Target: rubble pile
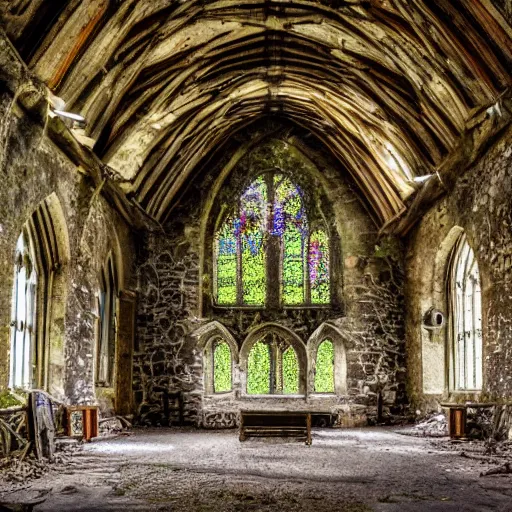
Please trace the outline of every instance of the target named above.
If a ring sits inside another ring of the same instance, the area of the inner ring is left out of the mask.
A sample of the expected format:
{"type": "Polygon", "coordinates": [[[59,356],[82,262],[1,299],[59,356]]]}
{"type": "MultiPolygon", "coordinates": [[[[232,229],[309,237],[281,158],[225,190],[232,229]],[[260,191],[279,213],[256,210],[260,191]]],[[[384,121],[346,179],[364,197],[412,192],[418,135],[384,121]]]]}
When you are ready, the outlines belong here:
{"type": "Polygon", "coordinates": [[[448,423],[444,414],[440,413],[435,413],[425,418],[414,426],[399,430],[395,432],[405,435],[420,437],[444,437],[448,435],[448,423]]]}
{"type": "Polygon", "coordinates": [[[82,450],[82,444],[77,442],[76,443],[60,445],[51,462],[44,458],[38,460],[33,452],[22,459],[16,456],[12,456],[0,459],[0,481],[10,483],[13,491],[21,485],[26,485],[27,481],[39,478],[57,465],[66,465],[70,463],[74,454],[82,450]]]}
{"type": "Polygon", "coordinates": [[[131,422],[126,418],[122,416],[115,416],[111,417],[101,418],[99,421],[99,437],[108,437],[112,436],[119,435],[132,427],[131,422]]]}

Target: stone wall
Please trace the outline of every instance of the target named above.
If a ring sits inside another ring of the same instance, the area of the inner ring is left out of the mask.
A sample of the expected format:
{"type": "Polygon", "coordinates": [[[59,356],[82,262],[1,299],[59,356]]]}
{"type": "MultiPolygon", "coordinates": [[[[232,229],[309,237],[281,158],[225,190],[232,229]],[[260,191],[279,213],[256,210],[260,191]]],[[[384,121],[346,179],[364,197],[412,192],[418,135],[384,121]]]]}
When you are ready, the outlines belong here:
{"type": "Polygon", "coordinates": [[[405,387],[402,276],[402,255],[399,243],[391,239],[378,243],[375,225],[366,212],[349,179],[341,180],[329,158],[318,153],[306,157],[305,149],[287,132],[288,138],[273,137],[261,143],[261,132],[247,133],[245,139],[234,141],[235,149],[245,145],[246,151],[228,175],[226,169],[236,150],[224,152],[224,158],[209,165],[208,173],[197,177],[165,231],[147,235],[137,268],[139,297],[135,362],[135,393],[141,421],[146,424],[174,424],[181,421],[208,426],[233,426],[240,407],[307,407],[339,411],[342,422],[366,423],[368,416],[375,417],[377,395],[382,392],[387,407],[397,413],[404,401],[405,387]],[[321,190],[339,243],[335,272],[340,303],[324,309],[290,309],[271,312],[266,310],[245,311],[213,307],[211,299],[212,263],[212,224],[223,205],[233,204],[233,198],[241,192],[240,183],[249,175],[270,167],[293,170],[295,179],[315,190],[321,190]],[[236,378],[233,393],[226,395],[205,395],[201,347],[193,332],[214,320],[226,327],[240,348],[248,333],[263,323],[272,322],[290,329],[306,343],[315,330],[327,321],[342,333],[347,354],[347,394],[337,396],[295,399],[258,399],[241,397],[236,378]],[[251,136],[260,142],[251,147],[251,136]]]}
{"type": "Polygon", "coordinates": [[[444,299],[445,279],[444,270],[455,234],[464,230],[473,249],[479,265],[482,290],[482,306],[484,373],[484,390],[477,398],[512,397],[512,169],[512,132],[510,128],[487,152],[479,162],[459,179],[452,190],[422,219],[408,241],[407,264],[407,302],[408,306],[407,329],[409,384],[410,396],[418,407],[435,408],[439,397],[464,400],[468,397],[451,393],[447,386],[445,367],[445,348],[448,341],[446,330],[433,338],[421,325],[423,315],[432,305],[446,311],[446,305],[444,299]]]}
{"type": "Polygon", "coordinates": [[[54,289],[54,307],[61,311],[61,317],[51,329],[61,331],[64,342],[59,356],[64,361],[62,381],[56,390],[72,403],[94,402],[93,356],[95,348],[96,296],[98,290],[100,270],[109,252],[113,249],[119,256],[125,281],[129,284],[132,250],[130,230],[121,218],[95,189],[92,180],[77,168],[47,136],[44,117],[49,107],[44,103],[38,111],[41,116],[26,111],[19,101],[20,91],[35,90],[38,82],[26,72],[8,43],[0,37],[1,64],[5,87],[0,90],[0,204],[0,390],[8,385],[10,338],[10,321],[15,247],[23,226],[40,203],[51,195],[62,209],[62,218],[57,220],[67,233],[59,242],[68,246],[69,260],[57,271],[60,277],[59,286],[54,289]]]}

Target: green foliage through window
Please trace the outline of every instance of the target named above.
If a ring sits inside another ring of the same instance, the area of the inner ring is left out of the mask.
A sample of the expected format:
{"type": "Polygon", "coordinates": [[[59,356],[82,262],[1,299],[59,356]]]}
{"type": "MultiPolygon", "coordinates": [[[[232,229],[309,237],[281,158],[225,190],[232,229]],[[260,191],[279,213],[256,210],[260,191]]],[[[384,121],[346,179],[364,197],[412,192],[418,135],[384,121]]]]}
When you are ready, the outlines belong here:
{"type": "Polygon", "coordinates": [[[255,343],[249,354],[248,361],[247,390],[248,394],[270,394],[270,374],[271,368],[270,349],[269,345],[260,341],[255,343]]]}
{"type": "Polygon", "coordinates": [[[299,391],[299,368],[297,356],[293,348],[289,347],[283,354],[282,359],[283,385],[283,394],[297,394],[299,391]]]}
{"type": "Polygon", "coordinates": [[[334,392],[334,349],[332,341],[328,340],[324,340],[320,345],[318,349],[316,361],[315,384],[315,391],[322,393],[330,393],[334,392]]]}
{"type": "Polygon", "coordinates": [[[218,342],[215,347],[214,352],[214,392],[217,393],[230,391],[232,388],[232,373],[231,352],[230,348],[226,342],[218,342]]]}

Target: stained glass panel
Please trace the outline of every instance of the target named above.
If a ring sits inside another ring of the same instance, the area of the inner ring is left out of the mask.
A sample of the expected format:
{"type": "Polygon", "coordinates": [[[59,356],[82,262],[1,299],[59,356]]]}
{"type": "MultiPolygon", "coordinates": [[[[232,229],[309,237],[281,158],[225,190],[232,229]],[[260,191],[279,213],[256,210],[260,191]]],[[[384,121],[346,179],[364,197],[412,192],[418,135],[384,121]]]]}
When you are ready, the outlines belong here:
{"type": "Polygon", "coordinates": [[[237,227],[241,241],[242,261],[242,279],[243,303],[247,305],[264,305],[266,293],[266,263],[264,247],[264,235],[266,226],[267,206],[267,192],[264,180],[261,176],[248,187],[241,198],[240,209],[240,214],[237,227]]]}
{"type": "Polygon", "coordinates": [[[269,345],[262,342],[256,342],[252,348],[249,354],[248,360],[247,391],[248,394],[270,394],[270,349],[269,345]]]}
{"type": "Polygon", "coordinates": [[[301,304],[305,302],[304,271],[304,250],[308,227],[300,189],[284,176],[279,174],[274,176],[275,195],[273,209],[273,234],[282,237],[282,254],[283,258],[281,294],[283,303],[287,305],[301,304]]]}
{"type": "Polygon", "coordinates": [[[235,226],[232,218],[226,220],[216,237],[217,255],[216,269],[217,281],[217,303],[223,305],[235,304],[237,297],[237,242],[235,234],[235,226]]]}
{"type": "Polygon", "coordinates": [[[324,230],[317,230],[311,234],[310,238],[308,264],[309,262],[309,274],[311,294],[311,304],[326,304],[330,302],[329,262],[329,240],[324,230]]]}
{"type": "Polygon", "coordinates": [[[230,391],[232,387],[231,356],[231,352],[230,348],[226,342],[221,342],[216,344],[214,352],[214,392],[217,393],[230,391]]]}
{"type": "Polygon", "coordinates": [[[330,393],[334,392],[334,349],[332,341],[328,340],[324,340],[320,345],[317,352],[315,379],[315,391],[321,393],[330,393]]]}
{"type": "Polygon", "coordinates": [[[289,347],[283,354],[282,359],[283,383],[283,394],[297,394],[299,391],[299,368],[297,356],[293,348],[289,347]]]}
{"type": "Polygon", "coordinates": [[[317,229],[310,237],[302,190],[281,174],[267,173],[252,182],[240,198],[234,214],[226,220],[216,234],[216,302],[220,305],[236,305],[263,306],[266,302],[267,286],[271,287],[272,297],[277,297],[279,287],[279,298],[283,305],[318,304],[328,304],[330,300],[329,261],[329,240],[325,231],[317,229]],[[279,281],[276,276],[267,284],[267,268],[279,268],[279,281]]]}

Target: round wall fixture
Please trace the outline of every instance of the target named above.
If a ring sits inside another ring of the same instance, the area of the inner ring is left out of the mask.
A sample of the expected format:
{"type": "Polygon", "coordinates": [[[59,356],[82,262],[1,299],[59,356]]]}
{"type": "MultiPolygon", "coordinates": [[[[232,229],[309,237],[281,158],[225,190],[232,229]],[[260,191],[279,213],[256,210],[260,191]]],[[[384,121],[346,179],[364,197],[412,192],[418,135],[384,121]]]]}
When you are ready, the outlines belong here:
{"type": "Polygon", "coordinates": [[[423,326],[428,329],[439,329],[443,327],[445,323],[445,316],[443,312],[433,307],[431,307],[425,314],[423,318],[423,326]]]}

